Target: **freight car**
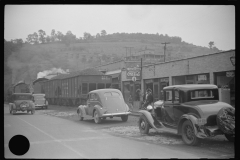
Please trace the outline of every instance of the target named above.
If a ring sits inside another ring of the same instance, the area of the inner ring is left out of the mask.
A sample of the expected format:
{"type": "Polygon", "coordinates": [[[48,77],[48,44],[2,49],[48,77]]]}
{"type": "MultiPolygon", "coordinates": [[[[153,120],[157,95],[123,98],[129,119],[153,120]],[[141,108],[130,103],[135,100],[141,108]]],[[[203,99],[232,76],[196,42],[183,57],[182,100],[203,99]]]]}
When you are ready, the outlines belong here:
{"type": "Polygon", "coordinates": [[[30,93],[29,84],[27,84],[23,81],[21,81],[19,82],[13,86],[13,93],[30,93]]]}
{"type": "Polygon", "coordinates": [[[42,84],[44,84],[42,83],[46,81],[50,79],[45,78],[38,78],[37,80],[33,81],[33,93],[36,94],[40,93],[44,93],[43,86],[42,84]]]}
{"type": "Polygon", "coordinates": [[[101,72],[93,68],[88,68],[90,69],[87,69],[67,74],[62,74],[54,77],[49,80],[42,82],[43,86],[44,93],[46,94],[46,98],[50,105],[51,104],[56,105],[73,106],[77,106],[81,104],[85,104],[88,92],[96,89],[109,88],[111,87],[112,79],[112,77],[110,76],[105,75],[101,72]]]}

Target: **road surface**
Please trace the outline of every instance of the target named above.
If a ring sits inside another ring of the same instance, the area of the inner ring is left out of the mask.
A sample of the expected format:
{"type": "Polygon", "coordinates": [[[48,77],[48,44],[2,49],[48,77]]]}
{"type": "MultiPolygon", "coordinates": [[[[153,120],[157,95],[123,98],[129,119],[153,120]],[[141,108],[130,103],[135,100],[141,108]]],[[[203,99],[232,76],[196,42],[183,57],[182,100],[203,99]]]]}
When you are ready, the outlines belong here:
{"type": "Polygon", "coordinates": [[[4,105],[4,152],[5,158],[79,158],[77,159],[85,158],[200,158],[204,157],[211,158],[215,158],[219,156],[213,152],[208,153],[201,151],[196,152],[195,150],[182,150],[172,146],[160,145],[134,140],[112,135],[90,127],[87,125],[78,121],[76,122],[56,117],[44,115],[37,112],[33,115],[18,111],[16,115],[10,115],[7,105],[4,105]],[[9,149],[8,143],[14,135],[24,135],[30,142],[30,148],[27,153],[21,156],[14,155],[9,149]]]}

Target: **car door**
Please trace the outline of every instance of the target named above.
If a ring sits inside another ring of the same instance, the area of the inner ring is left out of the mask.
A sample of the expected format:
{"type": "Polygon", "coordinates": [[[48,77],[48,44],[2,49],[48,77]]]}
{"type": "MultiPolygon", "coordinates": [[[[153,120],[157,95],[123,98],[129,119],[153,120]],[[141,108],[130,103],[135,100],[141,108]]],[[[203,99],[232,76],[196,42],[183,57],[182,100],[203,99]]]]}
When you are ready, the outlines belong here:
{"type": "Polygon", "coordinates": [[[178,126],[177,125],[179,120],[182,115],[186,112],[184,108],[182,107],[181,106],[182,101],[184,94],[180,91],[176,89],[174,89],[173,91],[174,95],[173,93],[174,96],[173,105],[174,121],[174,125],[178,126]]]}
{"type": "Polygon", "coordinates": [[[165,94],[164,99],[163,114],[163,123],[166,125],[173,126],[171,127],[175,126],[174,123],[175,123],[173,111],[173,105],[174,107],[173,100],[173,90],[165,90],[164,93],[165,94]]]}
{"type": "Polygon", "coordinates": [[[89,96],[89,101],[87,103],[87,109],[88,115],[93,115],[94,103],[95,97],[95,93],[91,93],[89,96]]]}

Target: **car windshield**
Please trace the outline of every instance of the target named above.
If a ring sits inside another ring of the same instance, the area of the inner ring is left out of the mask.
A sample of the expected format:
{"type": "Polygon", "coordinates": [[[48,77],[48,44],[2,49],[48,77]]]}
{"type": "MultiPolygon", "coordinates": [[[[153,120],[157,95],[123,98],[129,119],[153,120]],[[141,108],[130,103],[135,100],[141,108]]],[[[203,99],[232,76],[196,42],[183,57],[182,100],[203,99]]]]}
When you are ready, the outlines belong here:
{"type": "Polygon", "coordinates": [[[16,100],[32,100],[32,96],[30,95],[15,95],[14,98],[16,100]]]}

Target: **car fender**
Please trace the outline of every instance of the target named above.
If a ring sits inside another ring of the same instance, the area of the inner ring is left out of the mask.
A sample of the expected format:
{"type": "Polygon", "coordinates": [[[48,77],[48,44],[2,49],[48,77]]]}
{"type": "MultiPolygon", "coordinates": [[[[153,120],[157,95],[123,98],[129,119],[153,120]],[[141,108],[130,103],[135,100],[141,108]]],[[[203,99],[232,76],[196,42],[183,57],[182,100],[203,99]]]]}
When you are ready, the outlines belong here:
{"type": "Polygon", "coordinates": [[[155,117],[151,116],[153,115],[148,111],[144,110],[139,110],[141,111],[137,111],[143,114],[146,118],[148,121],[148,122],[152,128],[159,129],[153,124],[157,124],[163,126],[163,124],[160,124],[155,117]]]}
{"type": "Polygon", "coordinates": [[[82,116],[81,114],[82,118],[83,117],[87,116],[86,112],[84,107],[86,107],[84,105],[80,105],[77,110],[77,114],[79,111],[80,109],[81,111],[82,116]]]}
{"type": "Polygon", "coordinates": [[[194,129],[194,132],[197,137],[201,138],[203,138],[198,136],[198,132],[196,127],[197,123],[197,117],[193,115],[187,114],[183,114],[185,115],[182,115],[179,121],[178,126],[178,134],[181,134],[181,130],[183,122],[186,120],[190,120],[193,125],[194,129]]]}
{"type": "Polygon", "coordinates": [[[103,116],[101,115],[103,114],[101,110],[102,110],[102,107],[99,105],[95,105],[93,111],[93,115],[91,116],[94,116],[94,112],[97,111],[99,116],[103,116]]]}

